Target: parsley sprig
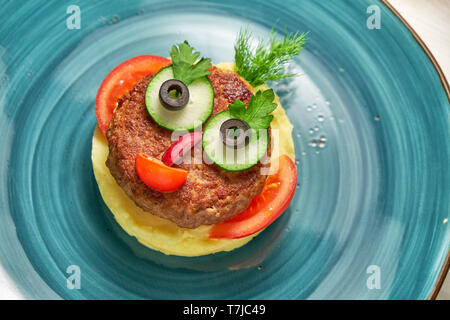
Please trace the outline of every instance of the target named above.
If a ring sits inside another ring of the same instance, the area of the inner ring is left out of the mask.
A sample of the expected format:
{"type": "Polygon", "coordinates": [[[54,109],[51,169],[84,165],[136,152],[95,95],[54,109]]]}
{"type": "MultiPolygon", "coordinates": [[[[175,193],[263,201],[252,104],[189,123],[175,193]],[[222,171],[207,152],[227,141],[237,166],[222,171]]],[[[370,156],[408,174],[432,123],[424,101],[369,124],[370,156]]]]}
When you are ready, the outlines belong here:
{"type": "Polygon", "coordinates": [[[193,47],[191,47],[187,41],[185,41],[177,45],[173,45],[170,54],[173,64],[173,68],[174,78],[181,81],[185,84],[188,85],[198,78],[208,75],[211,72],[208,70],[211,66],[211,59],[202,57],[197,63],[195,63],[200,56],[200,52],[196,52],[193,47]]]}
{"type": "Polygon", "coordinates": [[[230,114],[233,118],[237,118],[242,120],[246,122],[252,129],[257,130],[266,129],[270,126],[273,116],[268,114],[276,110],[277,104],[272,102],[275,98],[274,91],[271,89],[263,91],[258,91],[251,99],[247,108],[246,108],[244,103],[240,100],[236,100],[234,103],[229,105],[230,114]]]}
{"type": "Polygon", "coordinates": [[[261,85],[266,81],[277,81],[286,78],[295,76],[297,74],[288,74],[284,73],[284,65],[291,60],[302,50],[307,40],[307,33],[287,33],[283,39],[276,38],[276,32],[272,29],[269,40],[268,41],[260,40],[255,50],[252,50],[252,34],[248,28],[241,29],[235,44],[235,61],[237,68],[237,72],[253,86],[261,85]]]}

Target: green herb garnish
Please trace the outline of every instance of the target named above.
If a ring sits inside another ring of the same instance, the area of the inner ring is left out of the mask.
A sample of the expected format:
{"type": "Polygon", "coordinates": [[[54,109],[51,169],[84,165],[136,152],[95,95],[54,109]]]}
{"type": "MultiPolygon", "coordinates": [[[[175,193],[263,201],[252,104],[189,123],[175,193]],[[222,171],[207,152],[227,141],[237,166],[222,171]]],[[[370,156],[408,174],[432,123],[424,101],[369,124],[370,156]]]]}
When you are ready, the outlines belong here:
{"type": "Polygon", "coordinates": [[[202,57],[197,63],[195,63],[200,55],[200,52],[195,52],[193,46],[192,48],[186,40],[182,43],[178,44],[178,46],[174,45],[170,53],[173,65],[172,68],[173,68],[174,78],[181,81],[186,85],[188,85],[198,78],[208,75],[211,72],[208,70],[211,66],[211,59],[202,57]]]}
{"type": "Polygon", "coordinates": [[[237,68],[237,72],[253,86],[261,85],[266,81],[277,81],[286,78],[295,76],[297,74],[288,74],[284,73],[284,65],[300,52],[303,48],[307,40],[307,33],[287,33],[283,39],[277,39],[275,31],[272,29],[269,40],[267,41],[261,40],[253,52],[251,48],[252,33],[247,29],[241,29],[235,44],[235,61],[237,68]]]}
{"type": "Polygon", "coordinates": [[[273,101],[275,97],[273,90],[269,89],[264,91],[258,91],[251,99],[247,108],[246,108],[244,103],[240,100],[236,100],[234,103],[229,105],[231,117],[240,119],[246,122],[251,128],[255,130],[266,129],[270,126],[273,116],[268,114],[275,110],[277,106],[273,101]]]}

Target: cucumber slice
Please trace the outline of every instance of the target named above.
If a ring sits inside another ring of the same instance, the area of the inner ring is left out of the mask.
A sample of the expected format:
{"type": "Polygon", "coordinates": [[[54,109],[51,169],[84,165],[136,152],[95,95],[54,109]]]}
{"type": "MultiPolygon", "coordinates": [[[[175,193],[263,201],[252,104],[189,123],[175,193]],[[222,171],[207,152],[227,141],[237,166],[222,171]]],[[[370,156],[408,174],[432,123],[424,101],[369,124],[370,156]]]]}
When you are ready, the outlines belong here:
{"type": "Polygon", "coordinates": [[[162,84],[167,80],[174,78],[172,66],[168,66],[160,70],[151,80],[147,88],[145,98],[145,104],[150,115],[160,126],[172,131],[179,130],[186,130],[191,131],[196,128],[201,126],[210,116],[212,112],[214,99],[214,91],[210,82],[206,76],[193,81],[188,87],[189,93],[189,102],[183,109],[175,111],[166,109],[161,103],[159,99],[159,91],[162,84]]]}
{"type": "Polygon", "coordinates": [[[236,149],[225,145],[221,137],[220,128],[223,122],[232,118],[228,110],[226,110],[219,113],[209,120],[204,130],[202,141],[204,151],[209,158],[218,166],[228,171],[242,171],[248,169],[254,165],[266,154],[269,140],[268,134],[268,130],[261,130],[258,135],[253,129],[249,143],[244,147],[236,149]]]}

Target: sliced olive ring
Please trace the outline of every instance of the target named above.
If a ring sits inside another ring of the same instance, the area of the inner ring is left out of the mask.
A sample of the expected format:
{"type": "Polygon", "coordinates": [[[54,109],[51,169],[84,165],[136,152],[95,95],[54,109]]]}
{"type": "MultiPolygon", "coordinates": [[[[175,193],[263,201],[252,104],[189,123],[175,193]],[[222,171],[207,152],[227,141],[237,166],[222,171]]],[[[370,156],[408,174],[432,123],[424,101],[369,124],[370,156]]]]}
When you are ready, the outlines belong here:
{"type": "Polygon", "coordinates": [[[244,121],[240,119],[233,118],[227,120],[223,122],[220,128],[220,131],[223,142],[226,146],[232,147],[236,149],[246,146],[248,144],[251,137],[251,131],[249,125],[244,121]]]}
{"type": "Polygon", "coordinates": [[[173,111],[180,110],[184,108],[187,104],[189,100],[189,91],[186,85],[181,81],[173,79],[166,80],[161,86],[159,93],[159,99],[162,105],[167,109],[173,111]],[[174,96],[171,92],[175,92],[174,96]]]}

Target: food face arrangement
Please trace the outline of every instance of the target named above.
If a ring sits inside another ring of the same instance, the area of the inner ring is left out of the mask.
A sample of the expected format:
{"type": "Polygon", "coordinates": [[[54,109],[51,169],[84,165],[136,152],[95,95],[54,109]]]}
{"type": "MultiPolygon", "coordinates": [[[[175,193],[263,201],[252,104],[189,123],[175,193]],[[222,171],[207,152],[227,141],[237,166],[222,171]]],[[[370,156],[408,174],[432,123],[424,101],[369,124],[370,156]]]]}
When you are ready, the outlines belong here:
{"type": "Polygon", "coordinates": [[[249,30],[241,30],[235,44],[235,63],[221,63],[214,66],[209,58],[203,58],[186,42],[172,46],[169,58],[150,55],[139,56],[124,62],[111,71],[101,85],[96,98],[95,108],[98,124],[93,136],[92,157],[94,172],[103,199],[122,228],[144,245],[167,254],[186,256],[196,256],[232,250],[246,244],[279,217],[288,207],[296,189],[297,177],[291,125],[274,91],[267,86],[266,81],[275,81],[295,75],[284,73],[284,65],[299,53],[306,41],[305,34],[289,34],[278,40],[273,32],[268,42],[261,41],[252,52],[252,38],[249,30]]]}

